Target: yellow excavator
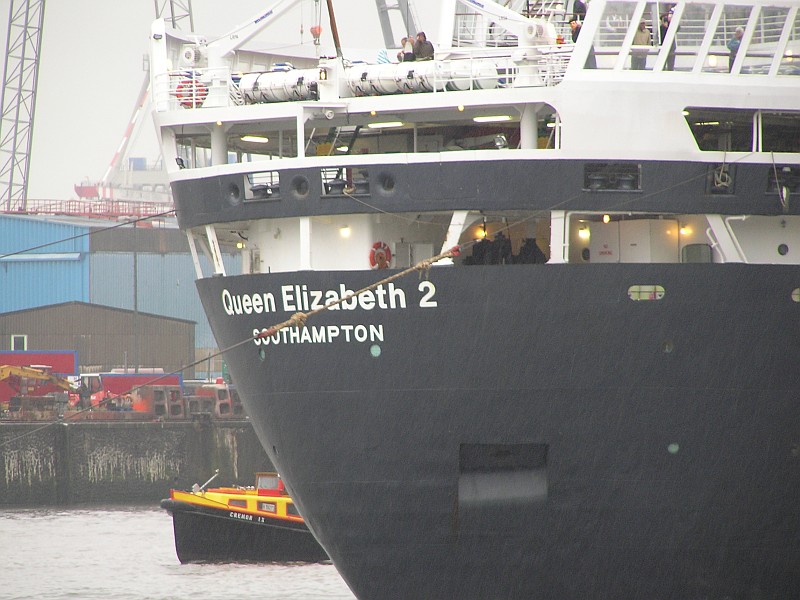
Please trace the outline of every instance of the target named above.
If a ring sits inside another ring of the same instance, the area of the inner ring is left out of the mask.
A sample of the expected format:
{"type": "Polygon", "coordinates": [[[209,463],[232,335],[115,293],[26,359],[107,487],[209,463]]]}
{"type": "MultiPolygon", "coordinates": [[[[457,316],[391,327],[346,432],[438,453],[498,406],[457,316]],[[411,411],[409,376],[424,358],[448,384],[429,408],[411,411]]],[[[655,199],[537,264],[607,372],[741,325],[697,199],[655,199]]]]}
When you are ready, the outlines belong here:
{"type": "Polygon", "coordinates": [[[68,380],[50,373],[46,367],[40,368],[28,366],[0,365],[0,415],[6,415],[18,406],[11,406],[13,398],[17,399],[25,397],[40,398],[56,392],[65,392],[73,395],[77,393],[76,387],[68,380]]]}

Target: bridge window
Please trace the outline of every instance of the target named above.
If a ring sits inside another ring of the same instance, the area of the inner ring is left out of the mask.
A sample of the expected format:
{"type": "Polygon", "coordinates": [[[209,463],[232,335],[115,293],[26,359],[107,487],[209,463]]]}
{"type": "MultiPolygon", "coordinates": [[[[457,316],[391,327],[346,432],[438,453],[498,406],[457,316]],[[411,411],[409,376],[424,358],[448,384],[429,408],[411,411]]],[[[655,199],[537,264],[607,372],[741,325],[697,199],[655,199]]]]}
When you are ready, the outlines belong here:
{"type": "Polygon", "coordinates": [[[757,111],[750,109],[726,109],[695,107],[689,107],[684,111],[686,120],[700,150],[707,151],[746,152],[800,152],[800,111],[757,111]]]}

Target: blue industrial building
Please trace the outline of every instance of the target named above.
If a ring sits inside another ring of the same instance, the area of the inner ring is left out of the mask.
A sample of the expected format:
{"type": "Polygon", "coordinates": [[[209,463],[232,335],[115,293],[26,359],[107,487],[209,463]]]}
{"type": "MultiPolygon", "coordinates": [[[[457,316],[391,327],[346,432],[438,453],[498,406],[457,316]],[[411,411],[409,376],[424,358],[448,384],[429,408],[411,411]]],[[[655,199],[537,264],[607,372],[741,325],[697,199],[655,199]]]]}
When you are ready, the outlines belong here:
{"type": "MultiPolygon", "coordinates": [[[[194,286],[195,270],[185,235],[173,223],[161,221],[161,227],[120,225],[114,221],[85,218],[0,214],[0,313],[4,313],[76,301],[181,319],[195,321],[195,354],[198,359],[217,353],[217,348],[194,286]]],[[[230,253],[223,256],[227,273],[241,273],[241,260],[230,253]]],[[[215,367],[208,372],[218,373],[221,362],[215,361],[215,367]]],[[[200,256],[203,267],[208,268],[205,256],[200,256]]]]}

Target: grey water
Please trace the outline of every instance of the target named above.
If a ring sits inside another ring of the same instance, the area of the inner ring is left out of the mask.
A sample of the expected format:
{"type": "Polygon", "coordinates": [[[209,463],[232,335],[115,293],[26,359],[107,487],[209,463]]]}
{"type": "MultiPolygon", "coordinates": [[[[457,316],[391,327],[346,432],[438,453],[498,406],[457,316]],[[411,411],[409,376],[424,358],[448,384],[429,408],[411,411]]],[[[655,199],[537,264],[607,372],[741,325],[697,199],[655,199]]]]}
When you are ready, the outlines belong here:
{"type": "Polygon", "coordinates": [[[351,600],[355,598],[331,564],[180,564],[175,553],[171,517],[159,507],[95,507],[89,508],[0,510],[0,600],[92,600],[166,600],[191,598],[243,598],[265,600],[351,600]]]}

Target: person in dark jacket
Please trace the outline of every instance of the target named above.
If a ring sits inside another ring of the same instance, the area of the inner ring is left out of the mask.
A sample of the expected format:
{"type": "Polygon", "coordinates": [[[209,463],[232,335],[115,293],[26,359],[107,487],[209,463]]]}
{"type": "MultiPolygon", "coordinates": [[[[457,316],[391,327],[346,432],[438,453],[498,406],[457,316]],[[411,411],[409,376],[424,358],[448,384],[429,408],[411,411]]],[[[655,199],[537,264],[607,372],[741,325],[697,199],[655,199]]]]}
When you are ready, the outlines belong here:
{"type": "Polygon", "coordinates": [[[426,34],[423,32],[419,32],[416,37],[416,41],[414,45],[414,53],[417,61],[428,60],[433,60],[434,56],[434,48],[431,42],[427,40],[426,34]]]}
{"type": "MultiPolygon", "coordinates": [[[[580,18],[576,15],[574,15],[570,18],[569,25],[572,31],[571,35],[573,43],[577,43],[581,31],[582,25],[580,18]]],[[[596,69],[597,67],[596,58],[593,46],[590,46],[590,48],[584,68],[589,69],[596,69]]]]}

